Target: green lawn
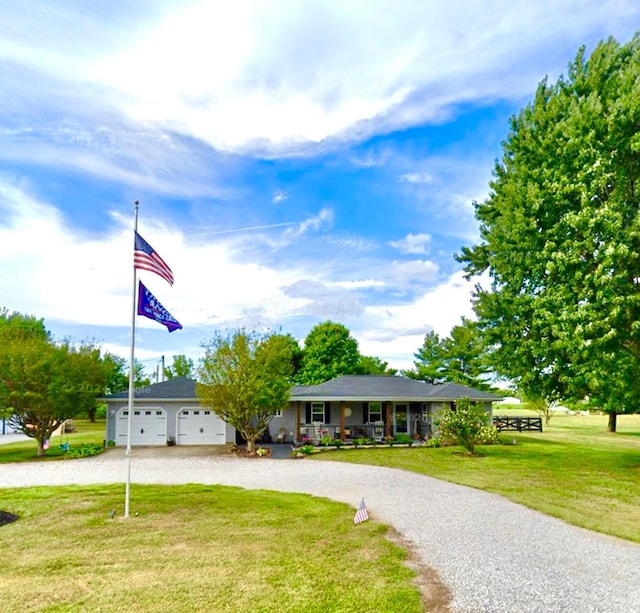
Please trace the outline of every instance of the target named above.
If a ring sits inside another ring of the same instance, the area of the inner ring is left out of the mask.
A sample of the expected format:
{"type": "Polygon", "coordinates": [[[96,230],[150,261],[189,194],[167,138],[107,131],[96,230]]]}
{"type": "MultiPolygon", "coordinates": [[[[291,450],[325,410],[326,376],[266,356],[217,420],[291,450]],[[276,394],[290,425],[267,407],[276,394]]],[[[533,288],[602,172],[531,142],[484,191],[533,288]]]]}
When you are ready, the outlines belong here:
{"type": "Polygon", "coordinates": [[[36,458],[37,444],[33,439],[7,444],[0,445],[0,463],[31,461],[47,461],[63,459],[64,453],[60,448],[60,444],[68,442],[71,447],[86,444],[103,444],[106,430],[105,420],[99,420],[93,423],[88,420],[74,420],[73,424],[76,431],[68,434],[54,436],[50,442],[50,448],[44,457],[36,458]]]}
{"type": "Polygon", "coordinates": [[[274,611],[415,612],[423,610],[420,593],[414,582],[414,573],[405,563],[406,553],[386,538],[387,528],[372,521],[353,526],[353,507],[310,496],[215,486],[132,486],[132,507],[139,515],[126,519],[109,517],[110,509],[121,509],[124,496],[123,486],[2,489],[2,508],[20,516],[19,521],[0,527],[0,601],[4,610],[23,613],[39,611],[80,611],[101,612],[274,611]]]}
{"type": "MultiPolygon", "coordinates": [[[[555,415],[543,433],[505,433],[502,438],[509,444],[479,447],[485,457],[465,457],[459,447],[353,450],[313,455],[314,461],[331,460],[397,467],[489,491],[579,526],[640,542],[640,415],[618,416],[618,434],[606,433],[607,416],[555,415]],[[517,445],[510,444],[515,436],[517,445]]],[[[499,410],[500,414],[518,414],[499,410]]]]}

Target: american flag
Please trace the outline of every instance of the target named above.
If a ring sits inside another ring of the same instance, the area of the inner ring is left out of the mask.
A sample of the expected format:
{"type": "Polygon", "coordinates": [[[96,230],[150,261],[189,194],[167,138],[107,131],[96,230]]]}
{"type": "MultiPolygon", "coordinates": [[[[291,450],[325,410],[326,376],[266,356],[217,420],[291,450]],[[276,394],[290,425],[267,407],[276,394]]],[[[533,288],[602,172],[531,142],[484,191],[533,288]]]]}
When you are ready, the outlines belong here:
{"type": "Polygon", "coordinates": [[[364,499],[363,497],[360,504],[354,517],[354,524],[358,524],[365,521],[369,519],[364,499]]]}
{"type": "Polygon", "coordinates": [[[134,257],[134,268],[141,269],[153,272],[165,279],[171,285],[173,285],[174,279],[172,271],[164,261],[142,237],[136,230],[135,234],[134,257]]]}

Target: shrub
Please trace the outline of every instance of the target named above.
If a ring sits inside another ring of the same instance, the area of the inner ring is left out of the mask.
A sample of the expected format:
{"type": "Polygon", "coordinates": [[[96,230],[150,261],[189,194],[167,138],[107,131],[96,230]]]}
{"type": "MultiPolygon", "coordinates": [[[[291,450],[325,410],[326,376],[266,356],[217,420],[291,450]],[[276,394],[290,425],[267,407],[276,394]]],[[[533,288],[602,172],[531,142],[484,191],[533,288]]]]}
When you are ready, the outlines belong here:
{"type": "Polygon", "coordinates": [[[80,444],[82,445],[74,446],[70,447],[65,454],[65,459],[72,459],[77,458],[88,457],[100,454],[103,450],[103,446],[99,444],[80,444]]]}
{"type": "Polygon", "coordinates": [[[487,425],[481,429],[478,442],[480,444],[488,445],[493,444],[500,444],[501,442],[499,434],[500,434],[499,430],[495,426],[491,425],[487,425]]]}
{"type": "Polygon", "coordinates": [[[444,409],[439,412],[436,422],[442,439],[456,442],[465,448],[469,455],[474,455],[476,445],[482,442],[482,435],[489,427],[487,414],[482,407],[466,398],[458,401],[456,410],[444,409]]]}
{"type": "Polygon", "coordinates": [[[440,441],[437,437],[429,438],[426,442],[426,446],[432,448],[437,448],[441,446],[440,441]]]}
{"type": "Polygon", "coordinates": [[[355,446],[363,446],[371,443],[372,441],[369,439],[364,437],[360,437],[356,439],[355,438],[353,442],[355,446]]]}
{"type": "Polygon", "coordinates": [[[323,436],[320,441],[320,445],[325,446],[335,445],[335,441],[332,437],[328,436],[323,436]]]}
{"type": "Polygon", "coordinates": [[[407,434],[397,434],[394,438],[394,443],[399,444],[409,444],[413,443],[413,440],[411,436],[407,434]]]}
{"type": "Polygon", "coordinates": [[[315,449],[313,445],[309,444],[306,444],[297,450],[301,453],[307,455],[314,453],[315,449]]]}

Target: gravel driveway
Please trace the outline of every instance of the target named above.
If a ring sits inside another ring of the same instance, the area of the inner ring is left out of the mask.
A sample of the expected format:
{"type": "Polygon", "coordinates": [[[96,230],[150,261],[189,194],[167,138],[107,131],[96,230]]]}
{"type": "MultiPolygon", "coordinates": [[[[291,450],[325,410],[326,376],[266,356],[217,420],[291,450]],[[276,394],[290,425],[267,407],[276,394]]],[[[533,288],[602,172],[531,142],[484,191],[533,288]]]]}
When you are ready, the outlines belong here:
{"type": "MultiPolygon", "coordinates": [[[[268,489],[313,494],[348,503],[355,507],[364,496],[370,516],[391,525],[409,541],[424,564],[437,572],[452,594],[451,612],[587,612],[640,613],[640,545],[580,529],[485,492],[396,469],[331,462],[235,458],[231,457],[134,457],[132,461],[132,482],[167,484],[196,483],[233,485],[251,489],[268,489]]],[[[40,464],[0,464],[0,487],[43,485],[117,483],[126,480],[126,457],[109,452],[90,459],[40,464]]],[[[135,510],[135,492],[133,488],[131,509],[135,510]]]]}

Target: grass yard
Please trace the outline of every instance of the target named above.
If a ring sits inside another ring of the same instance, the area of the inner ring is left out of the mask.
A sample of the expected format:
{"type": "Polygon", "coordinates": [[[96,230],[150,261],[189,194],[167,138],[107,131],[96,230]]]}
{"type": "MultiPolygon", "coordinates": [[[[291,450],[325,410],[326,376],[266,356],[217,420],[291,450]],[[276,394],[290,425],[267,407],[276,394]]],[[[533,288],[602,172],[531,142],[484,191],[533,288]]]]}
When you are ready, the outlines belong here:
{"type": "MultiPolygon", "coordinates": [[[[331,460],[396,467],[489,491],[579,526],[634,541],[640,542],[640,415],[618,415],[618,434],[606,433],[607,416],[555,415],[543,433],[503,433],[503,441],[509,444],[479,447],[485,457],[467,457],[461,454],[461,447],[352,450],[313,455],[314,461],[331,460]],[[516,446],[510,443],[514,437],[518,440],[516,446]]],[[[495,414],[518,415],[517,411],[500,411],[495,414]]],[[[491,518],[498,528],[500,518],[491,518]]]]}
{"type": "Polygon", "coordinates": [[[68,442],[71,447],[86,444],[103,444],[106,431],[105,420],[98,420],[94,424],[88,420],[73,419],[73,424],[76,431],[72,433],[54,436],[50,442],[50,448],[44,457],[36,458],[37,444],[33,439],[7,444],[0,445],[0,463],[32,461],[44,461],[59,460],[64,456],[64,452],[60,449],[60,444],[68,442]]]}
{"type": "Polygon", "coordinates": [[[22,518],[0,528],[0,601],[5,611],[86,611],[97,612],[268,611],[415,612],[423,610],[419,590],[414,584],[414,572],[405,565],[406,553],[385,537],[387,528],[372,521],[353,526],[353,507],[306,495],[284,494],[218,486],[132,486],[132,508],[139,516],[109,519],[109,510],[122,508],[124,496],[123,486],[2,489],[0,507],[22,518]]]}

